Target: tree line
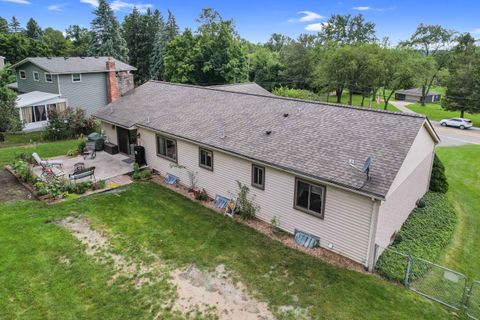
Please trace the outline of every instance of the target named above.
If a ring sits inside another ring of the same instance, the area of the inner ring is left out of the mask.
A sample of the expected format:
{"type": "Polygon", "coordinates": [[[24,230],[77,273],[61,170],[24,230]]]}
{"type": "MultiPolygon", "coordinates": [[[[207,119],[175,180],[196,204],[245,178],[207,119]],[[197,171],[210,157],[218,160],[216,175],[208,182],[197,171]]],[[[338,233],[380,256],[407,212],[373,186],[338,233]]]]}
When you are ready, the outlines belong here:
{"type": "Polygon", "coordinates": [[[159,10],[141,12],[135,8],[120,23],[106,0],[100,0],[89,29],[75,25],[69,26],[65,33],[49,28],[43,29],[31,18],[24,29],[13,16],[10,22],[0,17],[0,55],[4,55],[12,64],[28,56],[111,56],[129,63],[138,69],[135,75],[136,84],[140,84],[151,79],[202,85],[209,85],[253,81],[271,91],[283,87],[308,90],[318,94],[336,95],[336,102],[352,104],[353,95],[362,95],[362,105],[370,104],[378,95],[382,96],[385,110],[397,90],[415,87],[421,88],[423,103],[433,85],[447,86],[447,94],[443,102],[446,109],[468,112],[480,112],[480,54],[474,38],[469,33],[461,34],[438,25],[420,24],[410,38],[392,47],[388,39],[379,39],[376,34],[375,24],[366,20],[362,15],[332,15],[317,34],[302,34],[294,39],[275,32],[266,43],[252,43],[244,39],[238,34],[233,20],[223,19],[219,13],[212,9],[203,9],[196,21],[197,28],[180,31],[173,14],[169,11],[165,19],[159,10]]]}

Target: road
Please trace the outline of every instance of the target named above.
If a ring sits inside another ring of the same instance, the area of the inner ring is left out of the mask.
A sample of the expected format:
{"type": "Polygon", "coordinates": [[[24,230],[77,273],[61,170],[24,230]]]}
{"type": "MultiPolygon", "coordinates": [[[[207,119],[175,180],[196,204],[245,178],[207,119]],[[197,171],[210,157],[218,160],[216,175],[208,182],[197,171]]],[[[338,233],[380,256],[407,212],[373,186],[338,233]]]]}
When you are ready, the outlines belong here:
{"type": "MultiPolygon", "coordinates": [[[[435,129],[441,140],[439,146],[458,146],[468,144],[480,144],[480,128],[474,128],[463,130],[457,128],[447,127],[443,127],[438,123],[440,122],[432,121],[431,122],[435,129]]],[[[399,101],[391,101],[390,103],[398,109],[403,112],[408,113],[416,113],[407,108],[411,102],[399,101]]]]}
{"type": "Polygon", "coordinates": [[[435,130],[440,137],[441,141],[439,146],[458,146],[468,144],[476,144],[480,145],[480,128],[474,128],[463,130],[457,128],[447,127],[443,127],[437,122],[432,121],[435,130]]]}

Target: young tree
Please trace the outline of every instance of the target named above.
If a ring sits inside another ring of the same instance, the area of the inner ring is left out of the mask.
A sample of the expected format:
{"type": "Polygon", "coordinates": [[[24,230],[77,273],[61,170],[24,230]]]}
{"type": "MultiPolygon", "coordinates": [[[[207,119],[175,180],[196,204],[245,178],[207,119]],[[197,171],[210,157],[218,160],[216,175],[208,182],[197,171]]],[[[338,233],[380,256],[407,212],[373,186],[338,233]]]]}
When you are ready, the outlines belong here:
{"type": "Polygon", "coordinates": [[[425,105],[425,99],[429,92],[440,70],[447,66],[449,62],[449,54],[445,51],[454,39],[455,32],[451,30],[446,29],[439,25],[430,25],[420,24],[412,35],[410,40],[402,42],[401,45],[413,48],[419,51],[426,57],[434,57],[436,61],[436,67],[432,73],[426,75],[421,84],[422,90],[422,96],[421,101],[422,105],[425,105]]]}
{"type": "Polygon", "coordinates": [[[153,45],[153,49],[150,55],[149,59],[150,63],[149,72],[151,79],[162,80],[164,79],[163,75],[165,66],[165,59],[166,49],[168,45],[178,34],[179,28],[177,24],[174,16],[171,11],[168,11],[168,18],[165,24],[162,19],[157,20],[159,21],[156,26],[155,36],[153,45]]]}
{"type": "Polygon", "coordinates": [[[23,30],[20,23],[15,16],[13,16],[9,25],[10,31],[10,32],[14,33],[18,33],[23,31],[23,30]]]}
{"type": "Polygon", "coordinates": [[[450,69],[450,75],[447,82],[447,87],[446,94],[442,102],[443,108],[447,110],[460,111],[460,117],[464,117],[464,112],[480,112],[480,103],[475,98],[474,93],[476,93],[475,83],[476,63],[478,64],[475,44],[475,40],[468,32],[456,38],[458,43],[453,50],[453,62],[450,69]]]}
{"type": "Polygon", "coordinates": [[[70,25],[66,30],[66,39],[70,41],[71,45],[70,54],[73,56],[87,56],[90,51],[91,51],[92,37],[90,32],[87,28],[83,28],[78,25],[70,25]]]}
{"type": "Polygon", "coordinates": [[[249,80],[258,83],[268,90],[271,90],[276,87],[279,82],[279,75],[282,69],[282,64],[281,64],[278,52],[270,50],[264,46],[254,45],[251,53],[248,54],[248,58],[249,80]]]}
{"type": "Polygon", "coordinates": [[[9,26],[8,22],[5,18],[1,17],[0,18],[0,34],[5,34],[9,33],[9,26]]]}
{"type": "Polygon", "coordinates": [[[93,42],[90,53],[93,55],[102,56],[110,56],[123,61],[128,61],[128,50],[126,42],[122,34],[121,28],[115,16],[113,11],[106,0],[99,0],[97,9],[96,7],[93,12],[96,17],[92,20],[91,25],[92,38],[93,42]]]}
{"type": "Polygon", "coordinates": [[[30,18],[27,23],[25,32],[26,36],[32,39],[39,40],[41,39],[43,31],[36,21],[32,18],[30,18]]]}
{"type": "Polygon", "coordinates": [[[179,35],[169,42],[166,48],[164,58],[164,66],[163,77],[166,81],[182,83],[193,83],[195,80],[195,70],[196,72],[195,58],[197,54],[195,46],[196,44],[194,36],[188,27],[181,35],[179,35]]]}
{"type": "Polygon", "coordinates": [[[324,44],[332,44],[340,46],[357,44],[362,43],[372,43],[376,41],[375,28],[375,24],[371,22],[366,22],[362,14],[353,16],[350,14],[344,15],[334,14],[328,19],[323,28],[318,35],[320,42],[324,44]]]}
{"type": "Polygon", "coordinates": [[[288,44],[284,45],[280,53],[280,59],[283,69],[280,75],[280,83],[288,85],[300,89],[309,89],[312,87],[314,76],[314,36],[311,35],[301,34],[296,41],[290,41],[288,44]]]}
{"type": "Polygon", "coordinates": [[[11,82],[11,78],[7,69],[0,69],[0,135],[5,132],[12,131],[17,131],[21,128],[18,109],[16,107],[16,96],[15,92],[5,86],[11,82]]]}

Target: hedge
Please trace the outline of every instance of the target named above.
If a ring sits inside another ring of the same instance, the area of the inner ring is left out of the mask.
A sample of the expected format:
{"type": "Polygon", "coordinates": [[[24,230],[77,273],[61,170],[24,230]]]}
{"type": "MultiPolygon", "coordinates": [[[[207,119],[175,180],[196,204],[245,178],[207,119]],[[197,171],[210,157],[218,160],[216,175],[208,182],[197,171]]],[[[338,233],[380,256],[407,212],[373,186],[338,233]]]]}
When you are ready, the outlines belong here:
{"type": "MultiPolygon", "coordinates": [[[[447,196],[441,193],[429,192],[423,198],[425,205],[423,208],[416,208],[409,216],[396,236],[393,244],[388,247],[389,248],[413,257],[420,258],[433,262],[437,262],[443,250],[450,242],[456,223],[456,216],[455,211],[447,196]]],[[[406,258],[386,249],[381,255],[377,263],[377,269],[380,274],[390,279],[398,281],[403,281],[405,276],[406,258]]],[[[410,280],[414,280],[428,272],[428,264],[422,263],[413,263],[412,267],[410,280]]]]}
{"type": "Polygon", "coordinates": [[[429,190],[435,192],[446,193],[448,190],[449,186],[445,173],[445,168],[443,164],[436,154],[435,155],[433,163],[429,190]]]}

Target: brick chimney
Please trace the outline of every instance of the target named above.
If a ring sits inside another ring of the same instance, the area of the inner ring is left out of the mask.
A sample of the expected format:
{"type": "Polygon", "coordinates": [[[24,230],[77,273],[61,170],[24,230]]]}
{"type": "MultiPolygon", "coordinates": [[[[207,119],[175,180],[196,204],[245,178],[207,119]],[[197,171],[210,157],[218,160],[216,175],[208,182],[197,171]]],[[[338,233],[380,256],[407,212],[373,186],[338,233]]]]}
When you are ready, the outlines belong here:
{"type": "Polygon", "coordinates": [[[120,97],[120,93],[117,84],[116,72],[115,61],[110,58],[106,61],[106,69],[108,70],[107,77],[107,99],[108,103],[114,102],[115,101],[120,97]]]}

